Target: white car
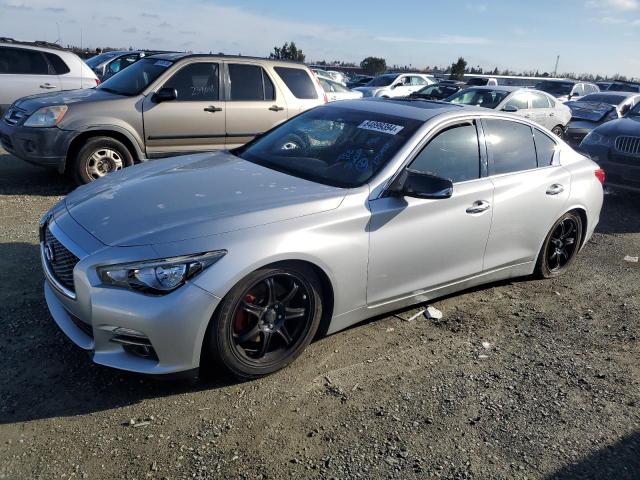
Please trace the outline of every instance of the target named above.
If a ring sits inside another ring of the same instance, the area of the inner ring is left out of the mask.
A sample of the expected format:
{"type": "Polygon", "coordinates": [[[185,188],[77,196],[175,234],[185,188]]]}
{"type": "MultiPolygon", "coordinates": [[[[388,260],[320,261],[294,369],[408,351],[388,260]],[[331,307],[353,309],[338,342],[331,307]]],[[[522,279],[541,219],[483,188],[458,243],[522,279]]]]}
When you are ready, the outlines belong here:
{"type": "Polygon", "coordinates": [[[0,116],[17,99],[31,95],[56,91],[96,87],[100,82],[95,74],[88,65],[73,53],[62,49],[53,44],[33,43],[23,43],[12,41],[2,41],[0,45],[0,116]]]}
{"type": "Polygon", "coordinates": [[[346,76],[341,72],[333,70],[326,71],[331,77],[333,80],[344,85],[346,85],[346,76]]]}
{"type": "Polygon", "coordinates": [[[364,97],[380,97],[387,98],[404,97],[408,96],[412,93],[436,82],[433,77],[424,74],[412,73],[401,74],[399,73],[385,74],[376,77],[365,86],[355,88],[355,90],[361,91],[364,97]]]}
{"type": "Polygon", "coordinates": [[[320,76],[318,76],[319,82],[326,94],[328,101],[331,102],[341,100],[359,99],[363,97],[362,92],[349,89],[342,84],[336,81],[320,76]]]}

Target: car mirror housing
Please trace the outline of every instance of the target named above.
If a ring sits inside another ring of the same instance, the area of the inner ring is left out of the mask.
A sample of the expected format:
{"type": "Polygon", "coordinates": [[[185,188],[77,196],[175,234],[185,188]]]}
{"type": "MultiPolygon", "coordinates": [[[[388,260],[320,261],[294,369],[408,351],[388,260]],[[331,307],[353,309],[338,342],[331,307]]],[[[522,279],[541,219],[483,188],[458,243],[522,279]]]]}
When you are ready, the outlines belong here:
{"type": "Polygon", "coordinates": [[[152,99],[155,103],[159,103],[163,102],[177,100],[178,96],[177,90],[175,88],[163,87],[154,94],[152,99]]]}
{"type": "Polygon", "coordinates": [[[453,184],[451,180],[440,177],[427,173],[406,169],[404,175],[404,179],[402,187],[402,193],[404,196],[424,199],[443,199],[450,198],[453,193],[453,184]]]}
{"type": "Polygon", "coordinates": [[[501,109],[505,112],[511,113],[515,113],[519,110],[516,106],[512,105],[508,105],[501,109]]]}

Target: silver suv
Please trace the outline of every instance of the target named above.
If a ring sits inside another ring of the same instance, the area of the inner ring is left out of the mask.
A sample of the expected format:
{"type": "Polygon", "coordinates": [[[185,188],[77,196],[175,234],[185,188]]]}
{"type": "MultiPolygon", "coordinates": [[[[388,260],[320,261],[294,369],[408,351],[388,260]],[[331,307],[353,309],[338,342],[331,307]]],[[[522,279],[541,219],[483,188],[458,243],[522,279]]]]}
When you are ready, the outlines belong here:
{"type": "Polygon", "coordinates": [[[247,57],[171,53],[145,57],[112,77],[95,89],[27,97],[13,103],[0,123],[0,138],[4,149],[28,162],[56,168],[60,172],[70,169],[78,183],[87,183],[111,172],[142,161],[185,153],[238,147],[298,113],[326,102],[326,97],[308,67],[298,63],[247,57]]]}
{"type": "Polygon", "coordinates": [[[11,103],[24,96],[52,91],[56,91],[96,87],[100,82],[94,73],[78,56],[55,45],[42,42],[28,43],[18,42],[12,39],[0,38],[0,116],[11,103]]]}

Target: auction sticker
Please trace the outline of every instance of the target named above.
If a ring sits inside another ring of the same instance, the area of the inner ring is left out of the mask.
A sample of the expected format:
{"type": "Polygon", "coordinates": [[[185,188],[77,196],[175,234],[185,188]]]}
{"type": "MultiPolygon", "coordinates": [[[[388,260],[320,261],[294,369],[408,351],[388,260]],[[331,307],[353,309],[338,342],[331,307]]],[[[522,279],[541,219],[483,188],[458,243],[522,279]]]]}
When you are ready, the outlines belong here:
{"type": "Polygon", "coordinates": [[[372,120],[364,120],[357,128],[369,130],[395,135],[401,131],[405,127],[401,126],[372,120]]]}
{"type": "Polygon", "coordinates": [[[153,64],[156,66],[166,67],[170,67],[172,64],[172,62],[164,60],[158,60],[153,64]]]}

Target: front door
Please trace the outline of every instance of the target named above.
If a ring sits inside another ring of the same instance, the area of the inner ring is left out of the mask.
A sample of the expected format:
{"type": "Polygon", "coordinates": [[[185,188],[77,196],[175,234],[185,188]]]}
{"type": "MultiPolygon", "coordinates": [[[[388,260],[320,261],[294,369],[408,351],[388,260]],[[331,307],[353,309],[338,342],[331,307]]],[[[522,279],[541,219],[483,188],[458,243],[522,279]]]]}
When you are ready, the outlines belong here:
{"type": "Polygon", "coordinates": [[[143,112],[145,141],[148,155],[152,156],[195,151],[204,151],[225,148],[225,104],[221,97],[220,64],[216,62],[196,62],[184,65],[160,87],[163,88],[175,88],[178,94],[175,100],[158,103],[154,101],[153,94],[147,95],[143,102],[143,112]]]}
{"type": "Polygon", "coordinates": [[[447,199],[429,200],[395,196],[390,196],[370,201],[369,206],[371,212],[370,231],[370,254],[368,276],[367,301],[369,306],[406,297],[480,273],[483,269],[483,257],[491,224],[493,193],[493,183],[481,174],[481,157],[476,125],[470,121],[445,127],[416,157],[409,168],[451,179],[455,183],[452,197],[447,199]]]}
{"type": "Polygon", "coordinates": [[[227,134],[226,143],[227,148],[231,148],[245,144],[257,135],[270,129],[286,120],[289,116],[286,103],[283,96],[265,70],[259,65],[247,63],[227,63],[228,81],[226,109],[226,130],[227,134]]]}

